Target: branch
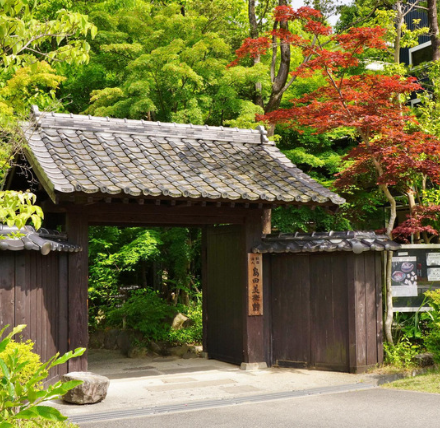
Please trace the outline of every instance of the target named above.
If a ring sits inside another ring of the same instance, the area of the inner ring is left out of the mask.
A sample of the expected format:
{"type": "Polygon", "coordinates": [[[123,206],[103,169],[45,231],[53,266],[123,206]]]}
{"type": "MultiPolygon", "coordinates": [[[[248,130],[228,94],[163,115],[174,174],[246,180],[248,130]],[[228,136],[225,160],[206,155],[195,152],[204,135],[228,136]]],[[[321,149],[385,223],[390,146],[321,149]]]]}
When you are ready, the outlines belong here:
{"type": "MultiPolygon", "coordinates": [[[[272,58],[270,68],[270,73],[271,83],[273,83],[275,79],[275,70],[278,46],[276,42],[276,36],[272,36],[273,45],[272,50],[272,58]]],[[[273,26],[273,30],[276,30],[278,23],[279,22],[275,21],[273,26]]]]}
{"type": "Polygon", "coordinates": [[[259,28],[261,26],[263,22],[264,17],[265,17],[270,6],[270,0],[267,0],[263,14],[262,14],[260,19],[257,24],[259,28]]]}
{"type": "Polygon", "coordinates": [[[371,11],[367,16],[363,17],[361,17],[357,20],[351,23],[349,24],[351,25],[342,28],[338,33],[342,33],[349,29],[350,28],[355,27],[359,24],[367,20],[372,16],[374,15],[380,4],[380,0],[376,0],[376,2],[371,11]]]}
{"type": "MultiPolygon", "coordinates": [[[[292,76],[292,78],[290,80],[284,87],[281,91],[281,94],[283,94],[295,81],[297,77],[296,75],[294,76],[292,76]]],[[[309,61],[312,55],[308,55],[308,56],[304,58],[300,66],[300,67],[305,64],[309,61]]],[[[318,40],[317,36],[315,34],[311,45],[312,49],[313,48],[318,40]]],[[[319,46],[323,46],[325,45],[321,45],[319,46]]],[[[328,42],[324,43],[327,44],[328,42]]]]}
{"type": "MultiPolygon", "coordinates": [[[[418,8],[418,4],[420,0],[417,0],[413,3],[408,3],[404,5],[407,7],[405,12],[402,14],[403,16],[404,17],[411,12],[414,8],[418,8]]],[[[421,6],[420,8],[422,8],[421,6]]]]}

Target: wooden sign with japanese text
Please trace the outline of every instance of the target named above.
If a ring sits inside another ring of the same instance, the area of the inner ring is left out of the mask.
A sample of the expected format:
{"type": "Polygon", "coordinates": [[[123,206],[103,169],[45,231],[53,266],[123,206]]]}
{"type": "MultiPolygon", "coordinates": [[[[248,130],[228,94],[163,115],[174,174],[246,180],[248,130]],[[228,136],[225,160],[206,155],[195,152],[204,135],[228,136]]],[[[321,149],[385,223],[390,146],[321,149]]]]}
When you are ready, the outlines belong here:
{"type": "Polygon", "coordinates": [[[250,253],[248,256],[248,313],[249,316],[256,316],[263,315],[263,287],[262,254],[257,254],[250,253]]]}

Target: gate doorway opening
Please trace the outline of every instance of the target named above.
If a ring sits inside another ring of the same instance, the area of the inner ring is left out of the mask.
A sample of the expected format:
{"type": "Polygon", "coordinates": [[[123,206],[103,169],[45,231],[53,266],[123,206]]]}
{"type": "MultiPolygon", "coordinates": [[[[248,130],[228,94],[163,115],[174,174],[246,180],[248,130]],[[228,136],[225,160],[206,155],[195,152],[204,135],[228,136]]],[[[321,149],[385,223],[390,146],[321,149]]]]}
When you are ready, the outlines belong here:
{"type": "MultiPolygon", "coordinates": [[[[88,289],[89,326],[91,333],[95,330],[112,329],[136,330],[147,339],[154,341],[179,341],[202,342],[202,332],[201,237],[202,233],[200,228],[158,228],[103,226],[90,226],[89,231],[89,266],[88,289]],[[180,338],[178,334],[167,337],[173,320],[178,313],[190,317],[184,328],[191,324],[188,332],[189,336],[180,338]]],[[[89,345],[99,345],[92,341],[89,345]]],[[[110,348],[116,345],[107,343],[110,348]]],[[[101,336],[94,334],[96,339],[101,336]]]]}
{"type": "MultiPolygon", "coordinates": [[[[88,287],[89,329],[93,340],[89,342],[89,346],[119,347],[115,338],[106,339],[98,330],[109,329],[126,329],[133,333],[136,340],[147,346],[149,341],[173,344],[186,342],[202,344],[209,357],[240,365],[244,360],[243,345],[243,316],[244,294],[242,285],[245,280],[241,255],[242,229],[239,225],[228,225],[193,228],[173,227],[159,228],[100,226],[89,226],[89,268],[88,287]],[[173,318],[179,313],[188,317],[187,328],[179,333],[171,328],[173,318]]],[[[125,340],[120,341],[124,351],[128,351],[125,334],[125,340]]]]}

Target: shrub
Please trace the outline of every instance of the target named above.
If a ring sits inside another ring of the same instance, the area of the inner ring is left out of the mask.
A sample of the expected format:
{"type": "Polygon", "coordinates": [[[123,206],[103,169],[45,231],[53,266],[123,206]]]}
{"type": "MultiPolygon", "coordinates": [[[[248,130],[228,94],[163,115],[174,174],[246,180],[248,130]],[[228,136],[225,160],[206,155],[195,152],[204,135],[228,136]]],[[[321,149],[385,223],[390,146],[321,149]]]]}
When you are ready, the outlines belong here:
{"type": "Polygon", "coordinates": [[[50,421],[39,418],[40,419],[38,419],[34,421],[22,421],[20,425],[18,425],[18,427],[23,428],[79,428],[78,425],[69,422],[63,421],[56,422],[52,421],[50,421]]]}
{"type": "Polygon", "coordinates": [[[146,289],[136,290],[127,301],[123,303],[121,307],[113,310],[108,315],[109,323],[119,327],[123,325],[124,321],[127,328],[137,330],[144,334],[145,338],[158,341],[167,340],[170,329],[170,321],[177,312],[176,308],[168,305],[166,301],[160,297],[158,293],[154,291],[146,289]]]}
{"type": "Polygon", "coordinates": [[[185,343],[201,343],[203,338],[203,329],[202,308],[202,304],[200,299],[199,301],[195,302],[188,308],[186,312],[186,316],[193,321],[193,325],[189,327],[178,330],[170,330],[168,338],[170,342],[185,343]]]}
{"type": "MultiPolygon", "coordinates": [[[[11,340],[7,345],[4,351],[0,353],[0,359],[5,361],[16,352],[18,356],[18,364],[27,363],[20,372],[17,379],[23,386],[42,365],[39,355],[33,352],[34,343],[30,340],[23,342],[18,342],[11,340]]],[[[0,367],[0,376],[3,376],[3,373],[0,367]]]]}
{"type": "Polygon", "coordinates": [[[433,354],[434,361],[440,365],[440,289],[424,292],[427,297],[429,305],[431,306],[432,310],[428,313],[430,317],[429,330],[424,339],[425,347],[426,345],[427,350],[433,354]]]}
{"type": "Polygon", "coordinates": [[[397,344],[393,345],[388,343],[384,343],[384,359],[386,364],[389,364],[402,369],[414,367],[415,366],[414,357],[419,353],[420,347],[412,343],[407,336],[402,336],[401,340],[397,344]]]}
{"type": "Polygon", "coordinates": [[[5,352],[14,335],[22,332],[26,325],[16,326],[6,337],[2,338],[4,331],[10,326],[7,326],[0,331],[0,351],[3,355],[0,359],[0,366],[2,373],[0,380],[0,428],[11,428],[23,426],[22,420],[34,422],[34,425],[38,426],[37,421],[42,419],[54,422],[60,422],[66,419],[57,409],[39,404],[52,399],[57,398],[81,383],[82,381],[58,382],[45,389],[40,388],[41,383],[47,376],[48,371],[53,367],[64,363],[71,358],[79,356],[85,352],[85,348],[78,348],[74,352],[70,351],[61,357],[57,354],[47,362],[42,364],[32,373],[27,375],[27,380],[25,384],[21,383],[24,376],[23,371],[32,362],[27,359],[26,352],[29,356],[29,349],[20,355],[20,347],[15,347],[9,352],[5,352]]]}

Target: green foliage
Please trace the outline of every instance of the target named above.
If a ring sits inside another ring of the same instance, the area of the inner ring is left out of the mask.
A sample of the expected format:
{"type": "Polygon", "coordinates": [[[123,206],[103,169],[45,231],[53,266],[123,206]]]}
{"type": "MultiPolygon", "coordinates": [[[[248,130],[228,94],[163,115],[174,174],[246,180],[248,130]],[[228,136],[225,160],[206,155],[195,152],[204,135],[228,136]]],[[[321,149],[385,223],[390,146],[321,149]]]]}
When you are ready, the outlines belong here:
{"type": "Polygon", "coordinates": [[[424,343],[426,347],[429,352],[433,353],[433,357],[435,362],[440,365],[440,324],[438,323],[435,325],[433,325],[431,330],[429,334],[425,337],[424,342],[424,343]]]}
{"type": "Polygon", "coordinates": [[[193,294],[198,291],[196,286],[200,269],[200,231],[196,229],[174,228],[153,229],[135,228],[101,227],[91,227],[90,231],[89,260],[89,318],[91,325],[102,327],[105,323],[106,314],[121,302],[121,287],[135,285],[144,288],[160,290],[160,294],[175,305],[180,301],[188,306],[193,294]]]}
{"type": "Polygon", "coordinates": [[[384,362],[398,368],[405,369],[410,368],[415,366],[414,359],[415,356],[420,353],[420,346],[412,343],[408,337],[403,336],[399,342],[394,345],[387,342],[384,343],[384,362]]]}
{"type": "Polygon", "coordinates": [[[196,301],[191,303],[189,307],[185,308],[181,308],[183,313],[194,323],[189,327],[184,328],[177,330],[170,330],[167,339],[170,342],[182,344],[201,343],[203,339],[203,329],[202,306],[202,302],[201,295],[199,295],[196,301]]]}
{"type": "Polygon", "coordinates": [[[21,229],[28,221],[32,221],[36,229],[40,229],[42,220],[44,216],[43,212],[39,206],[34,205],[36,201],[36,196],[30,192],[0,191],[0,223],[4,223],[11,227],[15,226],[21,229]]]}
{"type": "MultiPolygon", "coordinates": [[[[39,355],[33,352],[34,343],[30,340],[23,342],[17,342],[14,340],[10,340],[3,352],[0,352],[0,359],[7,361],[11,356],[17,354],[18,358],[17,364],[21,364],[26,363],[18,375],[17,380],[22,386],[30,380],[32,376],[42,365],[39,355]]],[[[0,367],[0,376],[4,375],[0,367]]]]}
{"type": "Polygon", "coordinates": [[[315,209],[305,206],[301,206],[297,207],[278,208],[272,211],[272,225],[275,230],[285,233],[306,232],[340,230],[350,230],[352,225],[342,216],[338,213],[332,213],[321,207],[316,207],[315,209]]]}
{"type": "Polygon", "coordinates": [[[16,67],[35,64],[43,58],[52,61],[56,59],[67,63],[84,62],[88,60],[88,46],[86,42],[79,39],[90,33],[93,38],[96,34],[96,27],[89,23],[87,17],[78,13],[70,13],[63,9],[58,10],[55,19],[49,20],[45,19],[40,21],[35,16],[38,6],[38,1],[18,0],[3,0],[0,12],[0,63],[3,72],[15,71],[16,67]],[[54,47],[48,52],[45,48],[52,43],[54,47]]]}
{"type": "Polygon", "coordinates": [[[161,259],[164,273],[163,278],[167,289],[173,291],[178,294],[182,293],[191,294],[191,287],[195,280],[195,272],[200,270],[200,245],[201,235],[200,230],[196,229],[178,228],[166,228],[161,230],[161,236],[162,244],[160,248],[161,252],[161,259]]]}
{"type": "Polygon", "coordinates": [[[56,96],[56,92],[60,85],[65,79],[65,77],[59,76],[54,68],[52,68],[45,60],[31,65],[21,67],[5,82],[3,87],[0,87],[0,102],[7,111],[11,114],[13,113],[22,117],[26,117],[32,105],[37,105],[42,109],[52,109],[57,103],[56,96]]]}
{"type": "Polygon", "coordinates": [[[425,312],[418,312],[411,313],[405,313],[395,312],[394,332],[394,336],[398,342],[403,335],[413,342],[417,343],[421,343],[424,335],[427,329],[427,324],[430,318],[429,314],[425,312]]]}
{"type": "Polygon", "coordinates": [[[258,110],[250,101],[247,96],[258,76],[246,70],[234,70],[225,68],[232,58],[234,47],[238,47],[238,41],[247,34],[247,18],[245,4],[239,1],[216,0],[209,2],[198,0],[179,2],[149,2],[140,0],[135,2],[101,2],[88,6],[90,18],[99,28],[99,33],[92,43],[91,63],[86,67],[68,67],[63,71],[71,76],[62,89],[62,96],[71,100],[70,110],[75,112],[82,111],[95,115],[201,124],[222,125],[237,120],[237,124],[255,125],[254,113],[258,110]]]}
{"type": "MultiPolygon", "coordinates": [[[[353,22],[357,26],[366,26],[370,27],[379,26],[387,30],[385,38],[390,47],[385,57],[378,52],[373,52],[375,58],[371,58],[371,52],[369,55],[370,59],[378,59],[392,62],[394,46],[393,46],[397,35],[396,24],[397,10],[392,6],[396,3],[395,0],[383,0],[379,2],[375,0],[356,0],[347,5],[340,6],[339,10],[340,14],[339,20],[336,26],[336,31],[343,31],[353,26],[353,22]]],[[[418,37],[422,35],[428,35],[429,28],[420,26],[420,20],[413,20],[413,30],[409,29],[405,22],[402,25],[400,37],[400,47],[410,48],[418,45],[418,37]]],[[[401,2],[405,4],[408,2],[401,2]]],[[[404,14],[406,9],[404,8],[404,14]]]]}
{"type": "Polygon", "coordinates": [[[440,114],[439,107],[440,85],[440,61],[433,61],[417,70],[419,77],[428,82],[423,86],[426,86],[426,91],[417,95],[421,101],[421,105],[418,105],[417,109],[415,110],[423,131],[440,137],[440,114]]]}
{"type": "Polygon", "coordinates": [[[440,289],[425,292],[426,297],[428,298],[428,302],[433,311],[428,312],[430,317],[429,330],[424,339],[424,343],[428,351],[433,353],[434,357],[434,361],[438,364],[440,364],[440,289]]]}
{"type": "Polygon", "coordinates": [[[47,107],[55,97],[55,92],[63,78],[57,76],[55,70],[48,65],[59,61],[65,64],[79,64],[87,62],[89,58],[89,45],[85,39],[88,35],[93,38],[96,34],[96,27],[88,21],[88,17],[79,13],[60,9],[49,20],[47,16],[39,15],[39,1],[19,0],[2,0],[0,11],[0,123],[2,127],[7,126],[32,103],[36,103],[42,108],[47,107]]]}
{"type": "Polygon", "coordinates": [[[176,308],[168,305],[166,301],[161,298],[157,292],[150,290],[136,290],[131,297],[118,308],[111,311],[108,315],[108,324],[121,327],[124,320],[127,328],[137,330],[144,334],[146,339],[161,341],[166,340],[170,329],[170,325],[169,321],[177,312],[176,308]]]}
{"type": "Polygon", "coordinates": [[[89,304],[90,320],[92,324],[97,324],[100,319],[108,310],[113,308],[115,301],[112,297],[119,294],[119,287],[125,285],[132,285],[136,284],[145,285],[147,281],[145,265],[158,258],[159,252],[158,248],[162,241],[158,231],[139,228],[97,227],[91,227],[89,233],[89,304]]]}
{"type": "Polygon", "coordinates": [[[66,421],[52,421],[39,418],[38,418],[33,421],[23,421],[20,423],[19,428],[79,428],[79,426],[66,421]]]}
{"type": "MultiPolygon", "coordinates": [[[[41,383],[47,376],[48,371],[53,367],[64,363],[70,359],[82,355],[85,351],[84,347],[68,352],[60,357],[58,353],[48,361],[42,364],[27,378],[27,382],[23,384],[24,371],[27,366],[34,363],[25,356],[29,354],[26,348],[22,355],[23,348],[15,347],[12,352],[6,352],[4,358],[0,357],[0,366],[2,373],[0,380],[0,428],[11,428],[20,426],[20,421],[24,420],[37,421],[43,419],[53,422],[58,422],[67,419],[56,408],[40,405],[46,401],[57,398],[81,383],[81,381],[58,382],[44,390],[40,388],[41,383]]],[[[4,353],[14,335],[18,334],[23,331],[25,325],[16,326],[5,338],[3,335],[8,326],[0,330],[0,353],[4,353]]]]}

